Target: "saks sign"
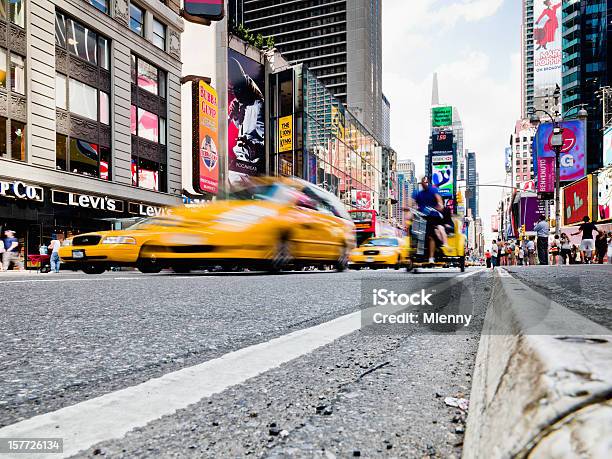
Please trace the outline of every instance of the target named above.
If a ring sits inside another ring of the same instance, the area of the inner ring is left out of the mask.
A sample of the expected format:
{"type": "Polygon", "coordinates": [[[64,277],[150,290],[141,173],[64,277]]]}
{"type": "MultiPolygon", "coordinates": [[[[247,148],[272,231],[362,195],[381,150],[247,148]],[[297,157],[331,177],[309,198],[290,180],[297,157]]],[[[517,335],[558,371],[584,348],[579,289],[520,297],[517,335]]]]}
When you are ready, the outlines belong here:
{"type": "Polygon", "coordinates": [[[52,202],[55,204],[67,205],[71,206],[116,212],[124,212],[124,201],[104,196],[91,195],[72,192],[67,192],[56,190],[52,190],[52,202]]]}
{"type": "Polygon", "coordinates": [[[172,209],[169,208],[156,206],[133,202],[128,202],[128,213],[146,217],[166,216],[172,214],[172,209]]]}
{"type": "Polygon", "coordinates": [[[4,197],[42,202],[44,201],[44,193],[42,187],[32,185],[19,181],[10,182],[6,181],[0,181],[0,196],[4,197]]]}

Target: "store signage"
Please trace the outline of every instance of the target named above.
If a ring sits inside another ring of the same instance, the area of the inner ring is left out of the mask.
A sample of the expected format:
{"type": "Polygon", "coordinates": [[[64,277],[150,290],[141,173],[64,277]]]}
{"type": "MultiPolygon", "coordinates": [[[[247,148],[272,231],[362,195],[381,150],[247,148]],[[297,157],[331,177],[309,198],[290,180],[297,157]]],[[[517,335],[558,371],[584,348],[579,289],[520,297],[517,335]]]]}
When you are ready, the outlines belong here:
{"type": "Polygon", "coordinates": [[[43,202],[44,200],[44,195],[43,188],[41,187],[28,184],[21,181],[0,181],[0,196],[10,198],[43,202]]]}
{"type": "Polygon", "coordinates": [[[172,214],[172,210],[171,208],[149,205],[141,203],[129,202],[128,205],[128,213],[146,217],[168,216],[172,214]]]}
{"type": "Polygon", "coordinates": [[[555,161],[556,161],[554,157],[538,157],[537,161],[538,163],[538,174],[537,189],[538,193],[553,193],[555,185],[555,161]]]}
{"type": "Polygon", "coordinates": [[[112,198],[105,196],[90,195],[56,190],[52,190],[52,202],[55,204],[67,205],[71,206],[116,212],[124,212],[124,202],[121,200],[112,198]]]}
{"type": "Polygon", "coordinates": [[[453,156],[451,155],[435,155],[433,156],[432,157],[432,163],[452,163],[453,161],[453,156]]]}
{"type": "Polygon", "coordinates": [[[563,220],[565,225],[580,223],[585,216],[592,217],[591,180],[591,175],[575,182],[563,188],[563,220]]]}
{"type": "Polygon", "coordinates": [[[283,152],[292,151],[293,147],[293,137],[292,133],[293,125],[293,119],[292,115],[288,115],[279,119],[279,152],[283,152]]]}

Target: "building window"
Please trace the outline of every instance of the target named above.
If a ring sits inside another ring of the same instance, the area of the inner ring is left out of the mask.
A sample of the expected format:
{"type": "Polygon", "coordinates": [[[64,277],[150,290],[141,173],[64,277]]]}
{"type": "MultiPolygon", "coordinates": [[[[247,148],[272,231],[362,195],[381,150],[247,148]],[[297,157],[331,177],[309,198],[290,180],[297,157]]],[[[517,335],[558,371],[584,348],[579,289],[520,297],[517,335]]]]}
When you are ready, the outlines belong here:
{"type": "MultiPolygon", "coordinates": [[[[111,167],[111,142],[112,132],[110,128],[111,115],[110,98],[111,85],[110,64],[110,40],[56,9],[56,60],[61,59],[62,64],[58,66],[62,73],[56,73],[56,86],[55,90],[57,111],[56,140],[56,168],[88,176],[109,180],[111,167]],[[89,63],[84,66],[71,56],[75,56],[89,63]],[[84,119],[91,120],[85,124],[84,119]]],[[[107,0],[97,2],[108,6],[107,0]]]]}
{"type": "Polygon", "coordinates": [[[79,81],[69,78],[69,99],[68,110],[71,112],[80,116],[94,120],[98,120],[98,100],[97,89],[79,81]]]}
{"type": "Polygon", "coordinates": [[[7,54],[5,50],[1,48],[0,49],[0,88],[6,88],[7,70],[7,54]]]}
{"type": "Polygon", "coordinates": [[[163,50],[167,49],[166,48],[166,26],[154,18],[153,21],[153,34],[152,41],[154,45],[163,50]]]}
{"type": "Polygon", "coordinates": [[[148,62],[132,54],[131,60],[132,98],[130,128],[132,135],[132,181],[134,186],[160,191],[166,191],[167,187],[166,178],[166,157],[167,124],[166,117],[166,73],[148,62]]]}
{"type": "Polygon", "coordinates": [[[22,28],[26,27],[25,26],[25,0],[3,0],[0,7],[2,10],[0,16],[2,19],[6,19],[6,5],[8,2],[9,8],[9,20],[14,24],[22,28]]]}
{"type": "MultiPolygon", "coordinates": [[[[9,106],[16,102],[12,101],[16,97],[22,100],[25,95],[25,58],[0,47],[0,87],[9,101],[9,106]],[[14,94],[13,98],[9,95],[14,94]]],[[[22,121],[0,117],[0,156],[20,161],[26,161],[26,124],[22,121]]],[[[22,4],[15,6],[22,8],[22,4]]]]}
{"type": "Polygon", "coordinates": [[[90,4],[94,6],[96,8],[104,13],[108,14],[109,12],[108,4],[108,0],[89,0],[90,4]]]}
{"type": "Polygon", "coordinates": [[[24,161],[26,160],[25,154],[26,142],[26,128],[25,124],[14,120],[10,120],[11,130],[11,159],[15,160],[24,161]]]}
{"type": "Polygon", "coordinates": [[[67,154],[66,156],[67,148],[67,136],[58,133],[56,136],[56,169],[66,171],[67,169],[67,154]]]}
{"type": "Polygon", "coordinates": [[[10,58],[10,67],[11,89],[14,92],[20,94],[25,95],[25,59],[19,55],[11,53],[10,58]]]}
{"type": "Polygon", "coordinates": [[[145,14],[143,9],[139,7],[132,3],[130,3],[130,29],[139,35],[144,37],[144,22],[145,14]]]}

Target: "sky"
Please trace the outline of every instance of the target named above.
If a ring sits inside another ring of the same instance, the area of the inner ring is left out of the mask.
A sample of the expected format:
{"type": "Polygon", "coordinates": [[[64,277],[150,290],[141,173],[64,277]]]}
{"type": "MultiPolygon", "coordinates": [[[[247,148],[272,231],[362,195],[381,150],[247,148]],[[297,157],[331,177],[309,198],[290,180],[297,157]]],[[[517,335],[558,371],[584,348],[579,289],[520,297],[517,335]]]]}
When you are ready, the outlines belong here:
{"type": "MultiPolygon", "coordinates": [[[[438,72],[440,103],[458,107],[464,130],[464,148],[476,152],[477,168],[481,184],[505,184],[504,153],[516,121],[520,116],[520,45],[521,1],[515,0],[383,0],[383,91],[391,103],[391,143],[399,158],[414,160],[419,174],[424,173],[424,162],[429,136],[429,115],[433,72],[438,72]]],[[[483,221],[487,241],[491,240],[490,222],[502,195],[502,189],[482,187],[480,191],[479,211],[483,221]]]]}

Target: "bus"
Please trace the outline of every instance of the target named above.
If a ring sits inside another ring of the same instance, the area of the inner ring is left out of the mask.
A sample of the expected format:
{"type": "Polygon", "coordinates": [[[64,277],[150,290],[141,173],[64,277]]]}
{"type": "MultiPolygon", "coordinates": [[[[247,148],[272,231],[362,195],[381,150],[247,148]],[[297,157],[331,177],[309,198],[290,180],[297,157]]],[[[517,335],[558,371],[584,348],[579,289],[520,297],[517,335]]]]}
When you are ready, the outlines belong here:
{"type": "Polygon", "coordinates": [[[400,229],[393,226],[388,222],[379,218],[377,212],[373,210],[356,209],[358,210],[348,210],[355,225],[356,231],[356,237],[357,245],[359,246],[368,239],[374,237],[386,236],[401,237],[405,237],[405,232],[400,229]]]}

